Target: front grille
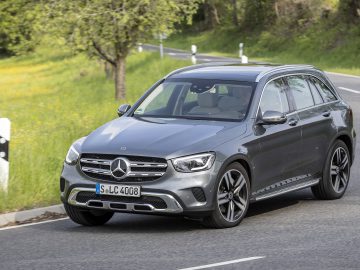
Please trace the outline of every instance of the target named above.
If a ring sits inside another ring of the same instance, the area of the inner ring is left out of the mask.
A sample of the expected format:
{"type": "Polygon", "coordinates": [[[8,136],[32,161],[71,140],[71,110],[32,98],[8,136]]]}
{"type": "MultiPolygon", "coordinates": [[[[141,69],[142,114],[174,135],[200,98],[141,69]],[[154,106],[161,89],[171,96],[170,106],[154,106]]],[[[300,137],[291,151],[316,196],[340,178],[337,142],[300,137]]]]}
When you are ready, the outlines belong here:
{"type": "Polygon", "coordinates": [[[92,178],[100,180],[104,180],[120,182],[139,182],[152,181],[157,179],[164,175],[166,171],[167,167],[167,161],[162,158],[151,157],[135,156],[124,156],[109,154],[90,154],[82,154],[80,160],[80,166],[83,173],[92,178]],[[129,165],[126,177],[121,179],[115,178],[112,174],[110,169],[112,161],[117,158],[122,158],[126,160],[129,165]]]}
{"type": "Polygon", "coordinates": [[[151,204],[154,208],[159,209],[164,209],[168,208],[166,202],[162,199],[157,197],[151,196],[142,196],[138,198],[134,197],[123,197],[107,195],[98,195],[94,192],[86,191],[82,191],[78,193],[76,197],[76,201],[80,203],[86,203],[90,200],[94,200],[105,201],[123,203],[147,204],[151,204]]]}
{"type": "Polygon", "coordinates": [[[206,202],[206,198],[203,189],[199,187],[194,187],[196,188],[192,188],[192,192],[196,200],[200,202],[206,202]]]}

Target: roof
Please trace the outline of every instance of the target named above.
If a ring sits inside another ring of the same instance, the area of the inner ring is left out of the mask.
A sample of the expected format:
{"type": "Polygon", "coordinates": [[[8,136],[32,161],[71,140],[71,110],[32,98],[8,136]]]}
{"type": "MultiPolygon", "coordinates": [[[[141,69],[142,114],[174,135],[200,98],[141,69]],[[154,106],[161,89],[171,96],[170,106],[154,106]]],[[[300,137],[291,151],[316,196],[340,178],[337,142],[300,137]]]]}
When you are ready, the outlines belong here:
{"type": "Polygon", "coordinates": [[[207,79],[231,80],[238,81],[257,82],[264,76],[269,73],[277,71],[292,70],[296,70],[313,68],[312,66],[302,65],[272,65],[268,64],[264,65],[241,65],[238,63],[218,63],[214,62],[200,65],[191,66],[176,70],[168,75],[167,78],[179,78],[184,79],[188,78],[207,79]]]}

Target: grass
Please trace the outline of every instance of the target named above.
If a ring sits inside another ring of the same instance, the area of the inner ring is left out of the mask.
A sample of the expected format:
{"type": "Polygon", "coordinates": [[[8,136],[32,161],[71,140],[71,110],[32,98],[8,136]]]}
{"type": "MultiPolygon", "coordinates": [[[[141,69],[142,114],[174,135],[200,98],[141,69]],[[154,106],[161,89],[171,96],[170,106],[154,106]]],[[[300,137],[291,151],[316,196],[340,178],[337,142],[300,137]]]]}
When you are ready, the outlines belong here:
{"type": "Polygon", "coordinates": [[[341,23],[332,25],[323,23],[318,23],[304,30],[294,30],[290,33],[287,26],[282,26],[274,27],[274,29],[257,33],[249,33],[235,29],[229,28],[222,28],[200,33],[188,33],[186,32],[172,36],[165,41],[165,46],[170,47],[189,50],[192,43],[198,45],[198,52],[224,56],[238,57],[239,41],[245,44],[244,52],[248,56],[250,61],[260,61],[287,64],[311,64],[326,70],[336,72],[360,75],[360,28],[355,26],[349,26],[341,23]]]}
{"type": "Polygon", "coordinates": [[[83,55],[75,56],[65,50],[49,48],[40,48],[32,55],[20,57],[14,57],[0,60],[0,83],[1,87],[0,110],[0,117],[10,118],[12,122],[12,129],[10,149],[10,177],[8,195],[0,191],[0,212],[43,206],[59,202],[59,178],[64,158],[69,147],[74,140],[88,134],[97,127],[108,121],[117,117],[116,110],[120,103],[132,103],[157,80],[172,70],[191,63],[167,58],[160,61],[157,54],[144,53],[140,54],[135,53],[128,58],[127,65],[127,99],[119,102],[114,100],[113,82],[105,78],[104,72],[99,62],[89,59],[83,55]]]}

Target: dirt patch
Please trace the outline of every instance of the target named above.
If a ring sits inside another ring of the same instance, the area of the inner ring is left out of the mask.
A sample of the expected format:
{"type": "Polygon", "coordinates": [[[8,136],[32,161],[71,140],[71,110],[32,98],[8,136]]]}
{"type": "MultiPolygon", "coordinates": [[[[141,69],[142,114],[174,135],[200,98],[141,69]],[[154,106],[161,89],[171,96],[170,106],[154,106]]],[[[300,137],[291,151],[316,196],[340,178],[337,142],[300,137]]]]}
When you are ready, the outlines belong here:
{"type": "Polygon", "coordinates": [[[19,225],[34,223],[43,221],[60,219],[61,218],[67,217],[67,214],[63,214],[50,212],[45,212],[45,213],[37,217],[29,219],[24,221],[18,222],[12,222],[0,227],[0,228],[12,226],[19,225]]]}

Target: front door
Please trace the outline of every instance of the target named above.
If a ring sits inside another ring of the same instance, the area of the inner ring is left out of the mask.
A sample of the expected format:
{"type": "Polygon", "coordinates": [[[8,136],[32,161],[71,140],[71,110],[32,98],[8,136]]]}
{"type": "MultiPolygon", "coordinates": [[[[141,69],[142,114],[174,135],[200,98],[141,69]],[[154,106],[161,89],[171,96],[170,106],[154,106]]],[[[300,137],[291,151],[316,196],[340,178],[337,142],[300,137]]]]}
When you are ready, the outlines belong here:
{"type": "Polygon", "coordinates": [[[292,180],[302,173],[299,167],[299,158],[298,153],[301,146],[301,129],[298,125],[299,119],[296,112],[292,112],[293,108],[289,102],[289,98],[288,89],[283,79],[279,78],[271,81],[264,88],[260,103],[258,114],[261,114],[267,111],[278,111],[287,114],[287,122],[282,124],[266,125],[254,125],[255,136],[258,137],[257,142],[259,147],[257,153],[253,154],[254,178],[252,191],[254,196],[259,196],[276,190],[286,185],[291,184],[292,180]]]}

